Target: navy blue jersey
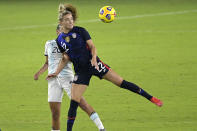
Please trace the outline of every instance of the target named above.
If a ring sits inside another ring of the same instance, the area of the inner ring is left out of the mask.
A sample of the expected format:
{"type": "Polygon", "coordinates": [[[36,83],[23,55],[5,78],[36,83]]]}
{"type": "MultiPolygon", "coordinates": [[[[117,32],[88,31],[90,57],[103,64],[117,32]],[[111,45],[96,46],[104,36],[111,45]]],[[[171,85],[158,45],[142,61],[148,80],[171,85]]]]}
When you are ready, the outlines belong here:
{"type": "Polygon", "coordinates": [[[92,58],[92,56],[87,44],[86,41],[91,39],[91,38],[89,34],[84,28],[76,26],[74,26],[73,29],[66,34],[67,33],[62,33],[57,37],[56,41],[61,52],[66,52],[68,56],[69,56],[71,61],[73,62],[74,66],[75,72],[78,72],[82,70],[85,71],[85,67],[86,68],[91,64],[90,61],[92,58]]]}

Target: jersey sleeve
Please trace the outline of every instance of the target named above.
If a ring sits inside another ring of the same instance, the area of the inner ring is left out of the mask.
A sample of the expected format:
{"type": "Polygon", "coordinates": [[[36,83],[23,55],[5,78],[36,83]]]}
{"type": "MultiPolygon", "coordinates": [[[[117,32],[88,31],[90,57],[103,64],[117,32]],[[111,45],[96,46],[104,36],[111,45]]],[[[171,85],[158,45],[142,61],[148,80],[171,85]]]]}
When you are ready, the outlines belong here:
{"type": "Polygon", "coordinates": [[[65,50],[61,45],[61,34],[57,37],[56,42],[58,47],[61,53],[65,52],[65,50]]]}
{"type": "Polygon", "coordinates": [[[44,54],[46,56],[48,56],[48,40],[45,45],[45,49],[44,54]]]}
{"type": "Polygon", "coordinates": [[[81,28],[81,31],[83,39],[86,41],[91,39],[90,35],[86,29],[85,28],[81,28]]]}

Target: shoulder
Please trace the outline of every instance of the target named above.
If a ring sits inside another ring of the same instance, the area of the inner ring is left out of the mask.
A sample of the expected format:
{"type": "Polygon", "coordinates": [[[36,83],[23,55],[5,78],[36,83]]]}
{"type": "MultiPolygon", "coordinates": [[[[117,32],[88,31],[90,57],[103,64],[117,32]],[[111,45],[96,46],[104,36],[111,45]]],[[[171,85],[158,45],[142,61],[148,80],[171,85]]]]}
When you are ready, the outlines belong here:
{"type": "Polygon", "coordinates": [[[83,27],[78,26],[74,26],[73,31],[79,32],[83,32],[87,30],[83,27]]]}
{"type": "Polygon", "coordinates": [[[79,26],[74,26],[73,30],[74,29],[82,30],[86,28],[79,26]]]}
{"type": "Polygon", "coordinates": [[[63,32],[61,33],[60,33],[55,41],[57,42],[61,41],[63,37],[65,37],[63,32]]]}
{"type": "Polygon", "coordinates": [[[89,32],[84,28],[82,27],[76,26],[75,25],[74,30],[77,30],[75,32],[79,34],[81,37],[82,35],[82,37],[85,41],[91,39],[89,32]]]}
{"type": "Polygon", "coordinates": [[[46,42],[45,46],[51,45],[52,44],[57,42],[54,40],[49,40],[47,41],[46,42]]]}
{"type": "Polygon", "coordinates": [[[89,39],[90,36],[88,31],[84,28],[79,26],[75,26],[74,29],[76,33],[78,33],[86,38],[86,35],[89,39]]]}
{"type": "Polygon", "coordinates": [[[62,33],[60,33],[56,39],[55,42],[58,44],[56,45],[60,45],[60,44],[63,40],[64,34],[62,33]]]}

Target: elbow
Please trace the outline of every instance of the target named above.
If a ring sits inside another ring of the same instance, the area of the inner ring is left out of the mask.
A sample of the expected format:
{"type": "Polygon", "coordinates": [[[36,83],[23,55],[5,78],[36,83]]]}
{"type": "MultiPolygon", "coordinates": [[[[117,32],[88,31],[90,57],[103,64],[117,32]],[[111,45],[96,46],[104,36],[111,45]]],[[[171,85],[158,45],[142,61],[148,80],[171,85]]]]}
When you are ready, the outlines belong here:
{"type": "Polygon", "coordinates": [[[68,55],[63,55],[62,60],[64,62],[70,61],[69,60],[69,59],[68,55]]]}
{"type": "Polygon", "coordinates": [[[66,63],[64,62],[66,62],[66,58],[64,56],[62,59],[62,62],[66,63]]]}

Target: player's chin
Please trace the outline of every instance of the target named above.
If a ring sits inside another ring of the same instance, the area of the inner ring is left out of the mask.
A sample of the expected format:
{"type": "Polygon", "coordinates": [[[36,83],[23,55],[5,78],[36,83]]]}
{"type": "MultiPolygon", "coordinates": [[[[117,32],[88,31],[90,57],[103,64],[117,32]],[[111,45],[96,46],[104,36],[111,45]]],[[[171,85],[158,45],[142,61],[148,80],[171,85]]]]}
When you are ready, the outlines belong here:
{"type": "Polygon", "coordinates": [[[71,29],[75,26],[73,25],[69,25],[69,27],[67,28],[71,29]]]}

